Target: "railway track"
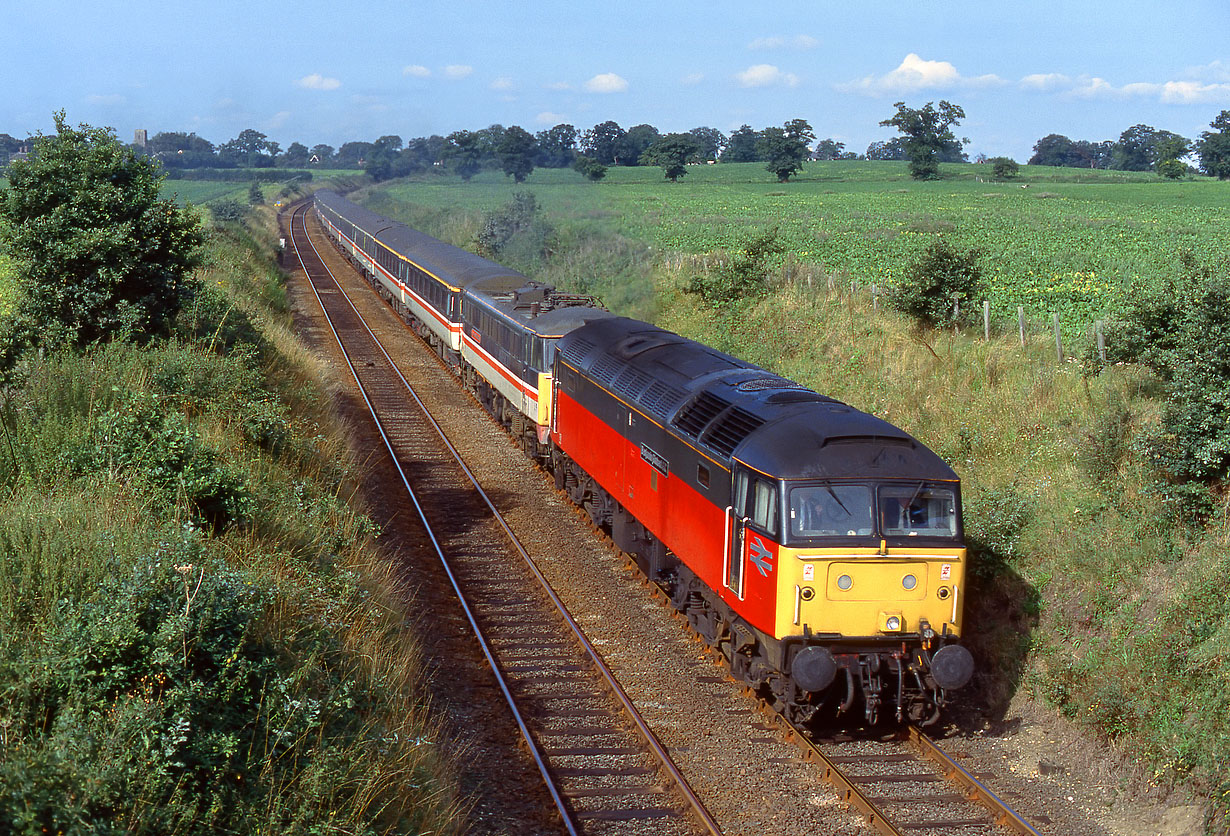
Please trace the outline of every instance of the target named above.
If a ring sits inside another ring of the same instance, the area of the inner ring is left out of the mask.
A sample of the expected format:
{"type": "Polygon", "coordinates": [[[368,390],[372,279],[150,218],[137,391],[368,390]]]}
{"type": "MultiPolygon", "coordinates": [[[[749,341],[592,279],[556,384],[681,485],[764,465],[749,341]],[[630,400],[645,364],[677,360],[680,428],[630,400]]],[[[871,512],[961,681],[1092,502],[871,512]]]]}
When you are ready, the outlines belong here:
{"type": "MultiPolygon", "coordinates": [[[[556,609],[564,614],[549,616],[541,600],[531,602],[524,592],[525,574],[539,574],[528,557],[520,548],[520,560],[510,555],[506,543],[517,540],[505,522],[495,537],[478,543],[460,542],[454,528],[473,531],[498,513],[488,498],[475,505],[458,504],[457,481],[468,478],[478,495],[477,482],[459,459],[451,461],[422,440],[442,433],[422,408],[407,409],[410,386],[383,352],[308,239],[301,212],[292,222],[291,247],[304,258],[304,267],[342,350],[352,350],[351,368],[395,457],[424,497],[449,496],[444,509],[422,508],[423,516],[451,521],[437,548],[463,556],[452,573],[476,614],[466,614],[488,638],[493,669],[512,678],[501,688],[511,703],[527,704],[518,721],[530,749],[539,753],[539,764],[571,832],[719,832],[708,812],[686,824],[680,810],[688,806],[672,787],[687,787],[682,777],[658,780],[671,769],[655,763],[645,749],[660,749],[650,732],[630,736],[626,710],[611,708],[618,683],[595,681],[592,671],[603,664],[583,635],[562,641],[559,621],[572,622],[561,603],[556,609]]],[[[976,790],[949,787],[948,781],[981,782],[956,766],[925,767],[903,741],[847,741],[813,744],[770,711],[772,721],[756,727],[794,735],[807,760],[820,765],[819,774],[835,786],[841,800],[858,810],[874,833],[1036,834],[1033,828],[998,800],[973,802],[976,790]]],[[[553,598],[548,586],[535,598],[553,598]]],[[[769,768],[786,760],[770,757],[769,768]]]]}
{"type": "Polygon", "coordinates": [[[303,206],[292,214],[290,244],[293,259],[301,263],[374,421],[399,472],[407,496],[454,587],[461,605],[568,832],[614,834],[720,834],[719,828],[536,567],[520,543],[396,367],[322,259],[307,234],[303,206]]]}

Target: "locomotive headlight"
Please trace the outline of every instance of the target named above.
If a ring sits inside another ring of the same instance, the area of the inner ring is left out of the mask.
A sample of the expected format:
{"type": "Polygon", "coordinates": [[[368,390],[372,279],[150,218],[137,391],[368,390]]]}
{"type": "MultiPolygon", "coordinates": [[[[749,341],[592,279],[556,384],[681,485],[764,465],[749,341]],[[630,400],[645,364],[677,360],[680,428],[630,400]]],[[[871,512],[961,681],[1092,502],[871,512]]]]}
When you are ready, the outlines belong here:
{"type": "Polygon", "coordinates": [[[847,574],[840,575],[837,580],[837,585],[840,590],[849,590],[852,585],[852,578],[847,574]]]}
{"type": "Polygon", "coordinates": [[[903,624],[903,620],[901,615],[896,613],[881,613],[880,623],[884,632],[898,632],[902,630],[903,624]]]}
{"type": "Polygon", "coordinates": [[[917,584],[917,579],[915,575],[911,574],[906,574],[902,580],[902,585],[905,590],[913,590],[917,584]]]}

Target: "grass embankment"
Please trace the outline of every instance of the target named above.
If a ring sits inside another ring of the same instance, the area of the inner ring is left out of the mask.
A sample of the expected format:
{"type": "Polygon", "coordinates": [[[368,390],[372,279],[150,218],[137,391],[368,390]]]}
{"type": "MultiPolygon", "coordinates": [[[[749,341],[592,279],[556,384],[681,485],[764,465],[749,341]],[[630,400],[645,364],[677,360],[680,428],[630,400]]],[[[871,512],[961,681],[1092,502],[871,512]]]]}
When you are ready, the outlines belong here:
{"type": "Polygon", "coordinates": [[[0,396],[0,831],[19,833],[436,833],[456,829],[455,793],[426,708],[404,591],[371,545],[375,526],[349,505],[356,479],[339,428],[332,423],[322,372],[289,334],[280,274],[269,259],[275,233],[267,211],[259,234],[213,234],[199,276],[203,288],[191,309],[182,312],[175,338],[145,348],[119,344],[32,360],[23,381],[0,396]]]}
{"type": "MultiPolygon", "coordinates": [[[[1056,364],[1052,340],[1040,335],[1021,348],[1015,334],[985,342],[976,333],[920,333],[910,321],[847,292],[851,275],[863,286],[907,267],[933,233],[982,246],[984,270],[997,282],[1006,274],[1028,294],[1029,270],[1050,276],[1081,269],[1103,275],[1130,268],[1137,282],[1165,275],[1184,242],[1213,262],[1230,247],[1224,232],[1230,201],[1225,185],[1212,182],[1059,182],[1050,187],[1060,198],[968,179],[915,185],[880,164],[859,180],[860,167],[808,166],[809,179],[794,185],[705,182],[702,176],[736,178],[715,165],[683,184],[648,183],[643,172],[612,168],[609,183],[565,182],[568,173],[548,172],[528,184],[558,230],[557,249],[541,264],[515,264],[532,275],[601,293],[615,311],[645,318],[772,369],[883,417],[913,433],[951,462],[963,479],[967,529],[974,551],[966,637],[979,657],[978,687],[964,695],[998,716],[1016,693],[1030,694],[1111,739],[1138,741],[1159,785],[1193,784],[1212,800],[1215,832],[1230,829],[1230,620],[1230,504],[1225,503],[1203,531],[1185,530],[1153,487],[1153,475],[1137,455],[1136,439],[1157,421],[1164,387],[1145,369],[1123,364],[1089,375],[1079,363],[1056,364]],[[804,251],[789,250],[766,296],[730,314],[714,313],[682,290],[704,263],[689,254],[740,244],[739,229],[778,224],[785,230],[803,224],[814,241],[842,238],[850,248],[818,268],[804,251]],[[704,233],[703,243],[678,244],[686,229],[704,233]],[[856,265],[871,257],[884,266],[869,274],[856,265]],[[620,265],[615,281],[604,273],[607,264],[620,265]],[[975,210],[960,208],[993,191],[975,210]],[[825,278],[843,270],[831,293],[825,278]],[[926,221],[915,233],[900,227],[926,221]],[[1021,224],[1033,231],[1020,241],[1021,224]]],[[[484,174],[478,184],[438,181],[398,184],[369,194],[367,205],[471,247],[484,210],[506,202],[514,188],[484,174]]],[[[1085,311],[1082,294],[1058,288],[1055,298],[1085,311]]],[[[1095,297],[1111,313],[1120,295],[1095,297]]]]}

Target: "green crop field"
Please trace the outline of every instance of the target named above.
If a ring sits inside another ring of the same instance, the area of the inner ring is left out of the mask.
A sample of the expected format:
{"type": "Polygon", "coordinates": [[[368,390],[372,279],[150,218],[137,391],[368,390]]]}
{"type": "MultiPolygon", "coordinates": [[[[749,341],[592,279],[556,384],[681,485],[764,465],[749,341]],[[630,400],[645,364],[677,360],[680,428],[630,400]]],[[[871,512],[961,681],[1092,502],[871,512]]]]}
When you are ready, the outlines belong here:
{"type": "Polygon", "coordinates": [[[1230,184],[1203,178],[1170,183],[1152,174],[1027,167],[1013,181],[993,182],[989,165],[945,165],[943,181],[911,181],[904,162],[810,162],[799,178],[780,185],[758,163],[693,166],[679,183],[665,182],[658,168],[611,168],[603,181],[592,185],[570,170],[536,170],[520,188],[497,172],[485,172],[466,184],[455,178],[434,178],[387,187],[390,199],[434,207],[488,210],[506,202],[517,188],[531,191],[550,215],[574,223],[614,226],[621,234],[667,252],[703,254],[737,245],[751,232],[777,227],[791,256],[863,285],[892,285],[936,233],[945,235],[957,248],[978,250],[993,310],[1014,318],[1019,304],[1035,319],[1059,313],[1069,328],[1084,328],[1092,319],[1115,310],[1123,298],[1142,283],[1151,284],[1174,272],[1181,253],[1188,250],[1204,261],[1230,259],[1230,184]]]}

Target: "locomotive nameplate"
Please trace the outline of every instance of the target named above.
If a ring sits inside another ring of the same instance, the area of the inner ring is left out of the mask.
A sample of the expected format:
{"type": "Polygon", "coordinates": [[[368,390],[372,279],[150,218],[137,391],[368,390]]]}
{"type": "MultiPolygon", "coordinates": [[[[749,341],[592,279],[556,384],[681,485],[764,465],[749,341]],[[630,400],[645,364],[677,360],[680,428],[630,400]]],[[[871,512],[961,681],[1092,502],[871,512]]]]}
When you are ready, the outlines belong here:
{"type": "Polygon", "coordinates": [[[670,465],[667,459],[647,446],[642,445],[640,449],[640,458],[665,477],[670,475],[670,465]]]}

